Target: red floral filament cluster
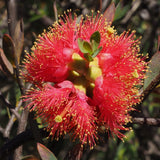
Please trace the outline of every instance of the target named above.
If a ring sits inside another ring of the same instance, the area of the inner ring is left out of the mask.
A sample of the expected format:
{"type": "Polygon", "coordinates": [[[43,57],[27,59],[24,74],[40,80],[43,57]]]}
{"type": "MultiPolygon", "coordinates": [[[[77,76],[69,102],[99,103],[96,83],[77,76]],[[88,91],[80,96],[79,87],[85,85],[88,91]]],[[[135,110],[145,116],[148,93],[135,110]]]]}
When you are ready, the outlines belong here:
{"type": "Polygon", "coordinates": [[[92,148],[97,138],[97,131],[103,126],[113,134],[115,134],[120,138],[124,137],[119,130],[128,130],[123,126],[131,120],[131,118],[128,112],[134,109],[131,106],[140,102],[137,86],[141,85],[144,78],[144,73],[146,69],[146,64],[143,57],[139,53],[139,40],[135,40],[134,33],[125,32],[120,35],[117,35],[116,30],[112,28],[103,15],[89,16],[86,16],[85,21],[82,15],[80,19],[75,15],[73,19],[70,12],[68,17],[66,14],[47,31],[40,35],[33,47],[31,54],[27,53],[24,63],[24,69],[23,74],[27,81],[36,84],[37,88],[32,89],[27,92],[25,98],[30,101],[28,107],[31,111],[35,110],[37,114],[47,125],[47,129],[54,138],[58,139],[58,137],[70,132],[74,139],[79,139],[82,145],[88,143],[92,148]],[[97,51],[95,48],[96,56],[87,61],[85,54],[78,44],[78,40],[85,41],[88,51],[90,51],[94,45],[90,47],[91,41],[91,36],[95,33],[100,34],[100,40],[97,51]]]}

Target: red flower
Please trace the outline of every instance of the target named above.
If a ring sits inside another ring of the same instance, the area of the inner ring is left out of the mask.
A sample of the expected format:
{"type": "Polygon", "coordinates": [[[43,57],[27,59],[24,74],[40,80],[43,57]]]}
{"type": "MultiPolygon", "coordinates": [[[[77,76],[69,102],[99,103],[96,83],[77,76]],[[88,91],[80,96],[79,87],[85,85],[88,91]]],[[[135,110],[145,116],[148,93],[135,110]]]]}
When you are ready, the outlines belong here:
{"type": "Polygon", "coordinates": [[[49,130],[51,135],[56,136],[54,137],[58,139],[58,137],[63,135],[67,133],[72,133],[74,137],[74,139],[79,138],[82,144],[86,144],[88,142],[91,148],[95,143],[96,131],[95,121],[96,119],[94,116],[94,108],[93,106],[89,106],[87,102],[88,101],[88,97],[82,92],[75,89],[73,84],[69,81],[64,81],[53,86],[49,85],[51,84],[46,84],[42,87],[41,87],[37,90],[34,89],[29,91],[28,92],[26,96],[27,100],[32,99],[32,102],[27,106],[31,111],[35,110],[38,116],[42,118],[43,122],[47,124],[47,130],[49,130]]]}
{"type": "Polygon", "coordinates": [[[72,59],[71,60],[72,55],[76,48],[75,43],[74,35],[76,28],[76,19],[72,20],[70,16],[70,18],[66,17],[67,24],[66,24],[61,20],[60,24],[57,23],[53,24],[54,28],[50,28],[49,32],[44,31],[44,33],[39,38],[35,44],[32,48],[31,56],[27,53],[25,62],[24,62],[26,70],[26,72],[22,74],[25,76],[27,80],[35,83],[36,82],[60,82],[66,79],[68,75],[68,64],[72,59]]]}
{"type": "Polygon", "coordinates": [[[53,137],[59,138],[58,137],[67,133],[72,133],[73,138],[75,139],[79,138],[82,144],[89,143],[91,148],[95,143],[96,135],[98,128],[104,125],[112,134],[116,134],[120,138],[124,137],[119,130],[128,130],[123,126],[131,120],[129,113],[129,111],[133,110],[132,106],[140,102],[137,86],[141,85],[144,78],[144,73],[146,69],[146,64],[143,57],[139,53],[139,40],[134,40],[134,31],[130,34],[125,32],[119,36],[116,32],[106,21],[103,17],[103,15],[91,16],[87,16],[86,20],[79,19],[75,15],[73,20],[70,12],[68,17],[66,14],[59,22],[59,24],[55,22],[52,29],[51,27],[47,33],[46,31],[40,36],[32,49],[31,56],[28,52],[24,65],[25,70],[24,70],[23,74],[27,80],[35,84],[39,84],[39,88],[27,92],[26,99],[31,101],[28,106],[31,110],[35,110],[38,117],[39,115],[47,125],[47,129],[53,137]],[[48,82],[54,82],[53,86],[48,84],[48,82]]]}
{"type": "Polygon", "coordinates": [[[99,120],[103,122],[106,127],[110,129],[110,130],[121,138],[124,136],[118,130],[126,129],[122,126],[130,121],[131,117],[129,116],[128,112],[134,108],[130,107],[135,104],[141,102],[138,94],[138,90],[137,86],[142,84],[141,80],[144,79],[144,72],[146,67],[145,63],[142,59],[138,54],[138,41],[133,40],[134,32],[130,35],[124,33],[120,36],[109,37],[109,40],[106,40],[107,44],[103,46],[102,52],[98,55],[99,60],[99,64],[102,70],[102,76],[96,79],[95,83],[95,87],[93,93],[93,98],[99,109],[101,114],[100,115],[99,120]]]}

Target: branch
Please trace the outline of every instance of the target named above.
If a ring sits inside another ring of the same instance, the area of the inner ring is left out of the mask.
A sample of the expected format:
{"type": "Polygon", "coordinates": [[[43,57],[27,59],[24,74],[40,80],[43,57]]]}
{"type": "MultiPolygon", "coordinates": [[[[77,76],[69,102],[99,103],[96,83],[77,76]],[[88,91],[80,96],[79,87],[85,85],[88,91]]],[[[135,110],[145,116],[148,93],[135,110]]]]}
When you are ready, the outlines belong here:
{"type": "Polygon", "coordinates": [[[0,131],[3,135],[4,131],[4,127],[3,129],[0,125],[0,131]]]}
{"type": "Polygon", "coordinates": [[[137,11],[140,6],[142,2],[141,0],[137,1],[134,1],[133,5],[132,3],[132,8],[129,10],[124,18],[121,22],[122,24],[126,24],[131,18],[136,11],[137,11]]]}
{"type": "Polygon", "coordinates": [[[0,159],[3,159],[9,155],[19,146],[23,144],[25,143],[23,142],[29,142],[27,141],[33,140],[33,135],[31,131],[27,130],[28,131],[23,132],[20,134],[16,136],[16,137],[9,141],[0,148],[0,159]]]}
{"type": "Polygon", "coordinates": [[[12,38],[14,35],[15,29],[17,22],[17,9],[16,11],[17,7],[16,4],[16,0],[6,0],[7,11],[8,19],[8,23],[9,33],[11,36],[12,38]]]}
{"type": "Polygon", "coordinates": [[[53,4],[54,16],[55,14],[55,19],[58,23],[58,13],[56,5],[56,0],[55,0],[53,4]]]}
{"type": "MultiPolygon", "coordinates": [[[[21,132],[25,131],[27,124],[28,117],[29,113],[29,110],[27,108],[23,108],[25,109],[23,110],[20,118],[19,121],[17,133],[18,134],[23,133],[21,132]]],[[[21,156],[22,152],[22,146],[20,146],[20,147],[16,149],[14,157],[15,160],[19,160],[21,156]]],[[[28,90],[30,88],[32,84],[29,84],[27,87],[28,90]]],[[[26,106],[26,102],[25,103],[24,101],[23,106],[26,106]]]]}
{"type": "Polygon", "coordinates": [[[49,26],[53,24],[54,22],[52,19],[46,16],[44,16],[40,19],[41,21],[44,25],[49,26]]]}
{"type": "Polygon", "coordinates": [[[144,117],[140,118],[141,117],[134,117],[136,118],[132,118],[132,122],[135,124],[147,125],[151,126],[155,126],[160,127],[160,118],[148,118],[144,117]]]}
{"type": "MultiPolygon", "coordinates": [[[[0,158],[2,158],[6,157],[18,147],[27,142],[32,141],[30,140],[35,140],[35,138],[33,134],[32,130],[27,130],[23,132],[18,135],[11,140],[9,141],[0,148],[0,158]]],[[[136,117],[132,119],[133,123],[138,124],[145,125],[156,126],[160,126],[160,118],[157,119],[153,118],[142,118],[136,117]]],[[[49,133],[42,129],[39,129],[39,131],[42,135],[42,138],[47,137],[49,133]]]]}
{"type": "MultiPolygon", "coordinates": [[[[12,127],[14,123],[14,120],[16,117],[15,113],[14,115],[13,113],[7,125],[6,124],[6,128],[5,128],[3,136],[9,138],[10,132],[12,127]]],[[[19,101],[19,103],[17,107],[15,108],[15,112],[17,112],[21,106],[22,105],[22,101],[23,100],[19,101]]]]}
{"type": "Polygon", "coordinates": [[[14,109],[16,107],[12,105],[7,101],[9,100],[6,100],[3,96],[1,92],[0,93],[0,98],[5,106],[6,106],[11,109],[14,109]]]}
{"type": "Polygon", "coordinates": [[[12,105],[7,101],[9,100],[6,100],[3,96],[1,92],[0,93],[0,98],[4,104],[5,105],[8,107],[9,107],[10,111],[18,118],[16,119],[20,119],[20,115],[19,114],[15,109],[16,107],[12,105]]]}
{"type": "MultiPolygon", "coordinates": [[[[33,134],[32,130],[27,130],[19,134],[11,140],[9,141],[0,148],[0,159],[4,159],[3,158],[8,156],[10,154],[18,147],[32,140],[35,140],[35,138],[33,134]]],[[[41,133],[43,138],[47,137],[50,134],[47,132],[43,130],[45,129],[39,129],[39,130],[41,133]]]]}
{"type": "Polygon", "coordinates": [[[11,112],[15,115],[18,120],[20,120],[20,115],[15,109],[11,109],[11,112]]]}
{"type": "MultiPolygon", "coordinates": [[[[9,22],[8,25],[10,33],[11,36],[15,44],[13,45],[15,45],[14,49],[15,53],[14,52],[15,56],[14,57],[16,68],[15,67],[16,73],[17,81],[22,95],[26,94],[25,93],[24,83],[23,82],[21,78],[20,80],[20,70],[18,62],[18,59],[20,59],[21,52],[22,50],[20,49],[19,51],[19,46],[22,47],[24,46],[21,44],[20,45],[18,40],[17,42],[18,35],[20,33],[21,35],[23,32],[23,23],[21,20],[20,23],[16,23],[18,22],[17,15],[17,7],[16,0],[6,0],[7,11],[8,19],[9,22]],[[16,28],[17,24],[21,26],[19,26],[18,34],[16,33],[16,28]],[[20,52],[17,52],[18,51],[20,52]]],[[[18,134],[24,131],[27,125],[27,121],[29,112],[27,109],[24,109],[22,112],[22,114],[19,121],[17,133],[18,134]]],[[[22,152],[22,147],[19,147],[15,152],[14,160],[20,160],[21,158],[20,159],[22,152]]],[[[22,41],[19,42],[22,43],[24,42],[22,41]]],[[[25,106],[25,103],[24,104],[25,106]]]]}

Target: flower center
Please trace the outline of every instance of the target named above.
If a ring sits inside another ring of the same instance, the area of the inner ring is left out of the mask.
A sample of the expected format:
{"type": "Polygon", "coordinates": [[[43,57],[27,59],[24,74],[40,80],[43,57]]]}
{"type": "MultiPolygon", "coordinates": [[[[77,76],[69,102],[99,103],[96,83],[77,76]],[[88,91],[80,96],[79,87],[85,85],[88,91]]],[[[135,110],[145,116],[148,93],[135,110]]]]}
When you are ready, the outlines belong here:
{"type": "Polygon", "coordinates": [[[76,88],[83,92],[89,96],[93,95],[92,94],[93,89],[95,85],[94,84],[95,80],[102,75],[102,71],[100,67],[99,68],[98,59],[97,57],[93,58],[93,61],[89,62],[80,56],[79,54],[75,53],[74,53],[72,57],[73,61],[69,64],[70,72],[68,79],[74,84],[75,88],[76,88]]]}

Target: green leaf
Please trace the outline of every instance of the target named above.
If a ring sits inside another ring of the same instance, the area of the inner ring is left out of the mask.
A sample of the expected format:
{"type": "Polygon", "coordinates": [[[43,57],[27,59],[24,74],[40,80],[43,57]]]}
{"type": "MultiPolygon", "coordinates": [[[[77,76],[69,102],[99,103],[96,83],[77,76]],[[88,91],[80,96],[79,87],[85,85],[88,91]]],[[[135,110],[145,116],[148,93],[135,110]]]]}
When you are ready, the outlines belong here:
{"type": "Polygon", "coordinates": [[[101,50],[102,50],[102,46],[100,47],[92,54],[92,58],[96,57],[101,50]]]}
{"type": "Polygon", "coordinates": [[[101,38],[100,35],[99,31],[97,31],[93,33],[90,38],[90,43],[79,38],[78,39],[78,44],[79,48],[84,55],[85,59],[90,62],[91,61],[93,61],[93,58],[98,55],[99,52],[101,51],[102,47],[98,48],[98,47],[100,43],[101,38]]]}
{"type": "Polygon", "coordinates": [[[93,40],[99,45],[101,37],[100,38],[100,34],[99,31],[97,31],[93,33],[90,38],[90,42],[94,41],[93,40]]]}
{"type": "Polygon", "coordinates": [[[42,160],[57,160],[57,159],[53,153],[46,147],[43,145],[39,143],[37,143],[37,148],[42,160]]]}
{"type": "MultiPolygon", "coordinates": [[[[93,40],[92,40],[91,44],[93,52],[95,52],[97,49],[99,45],[100,44],[98,44],[93,40]]],[[[93,54],[93,53],[92,52],[92,54],[93,54]]]]}
{"type": "Polygon", "coordinates": [[[146,77],[148,77],[144,80],[144,84],[143,89],[145,90],[149,85],[152,81],[154,79],[155,79],[158,74],[160,74],[160,52],[158,52],[154,54],[151,60],[151,61],[148,66],[149,67],[149,71],[146,73],[146,77]]]}
{"type": "Polygon", "coordinates": [[[90,62],[94,60],[93,59],[92,56],[87,53],[85,53],[84,56],[85,59],[90,62]]]}
{"type": "Polygon", "coordinates": [[[117,20],[118,20],[124,17],[129,9],[130,8],[129,5],[123,6],[122,7],[122,2],[119,2],[116,8],[115,12],[114,21],[117,20]]]}
{"type": "Polygon", "coordinates": [[[82,53],[88,53],[92,54],[92,48],[90,44],[91,43],[87,43],[89,42],[83,40],[79,38],[78,39],[78,44],[79,48],[82,53]]]}
{"type": "Polygon", "coordinates": [[[92,54],[92,48],[90,44],[90,42],[89,44],[86,40],[85,42],[84,40],[83,47],[87,52],[88,53],[92,54]]]}
{"type": "Polygon", "coordinates": [[[86,51],[83,46],[84,40],[83,40],[80,38],[78,38],[78,44],[79,48],[82,53],[87,53],[87,49],[86,51]]]}
{"type": "Polygon", "coordinates": [[[101,38],[100,35],[99,31],[94,32],[91,36],[90,39],[90,40],[93,52],[95,52],[97,49],[100,43],[101,38]]]}

